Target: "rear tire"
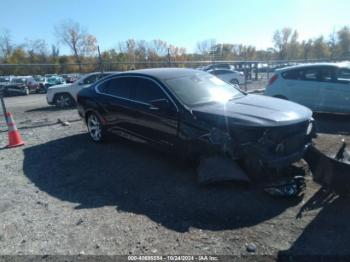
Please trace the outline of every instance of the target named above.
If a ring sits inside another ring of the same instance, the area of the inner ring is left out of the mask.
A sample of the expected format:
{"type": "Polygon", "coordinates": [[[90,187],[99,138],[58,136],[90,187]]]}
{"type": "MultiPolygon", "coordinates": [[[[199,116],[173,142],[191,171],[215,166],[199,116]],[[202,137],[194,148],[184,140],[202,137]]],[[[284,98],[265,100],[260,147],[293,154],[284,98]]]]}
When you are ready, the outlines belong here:
{"type": "Polygon", "coordinates": [[[55,96],[54,103],[58,108],[65,108],[74,106],[75,103],[71,96],[68,94],[58,94],[55,96]]]}
{"type": "Polygon", "coordinates": [[[94,142],[99,143],[100,143],[106,140],[107,135],[105,130],[99,117],[94,113],[90,113],[87,117],[86,123],[90,137],[94,142]]]}

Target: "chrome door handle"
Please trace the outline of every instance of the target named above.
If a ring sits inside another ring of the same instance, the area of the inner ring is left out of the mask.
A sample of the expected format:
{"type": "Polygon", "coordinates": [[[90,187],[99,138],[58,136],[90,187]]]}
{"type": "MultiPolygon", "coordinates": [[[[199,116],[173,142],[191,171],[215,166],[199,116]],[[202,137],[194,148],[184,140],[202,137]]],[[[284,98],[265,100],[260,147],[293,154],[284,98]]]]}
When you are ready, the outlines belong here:
{"type": "Polygon", "coordinates": [[[159,110],[159,108],[154,106],[149,106],[149,109],[152,110],[159,110]]]}

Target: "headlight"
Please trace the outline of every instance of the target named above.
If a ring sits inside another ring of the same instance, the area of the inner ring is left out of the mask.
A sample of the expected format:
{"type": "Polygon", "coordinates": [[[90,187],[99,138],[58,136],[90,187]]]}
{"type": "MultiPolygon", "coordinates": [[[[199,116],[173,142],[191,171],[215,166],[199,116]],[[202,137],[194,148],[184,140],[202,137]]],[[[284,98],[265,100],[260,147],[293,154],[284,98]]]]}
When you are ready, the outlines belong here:
{"type": "Polygon", "coordinates": [[[309,122],[306,133],[306,135],[310,135],[313,129],[313,122],[309,122]]]}

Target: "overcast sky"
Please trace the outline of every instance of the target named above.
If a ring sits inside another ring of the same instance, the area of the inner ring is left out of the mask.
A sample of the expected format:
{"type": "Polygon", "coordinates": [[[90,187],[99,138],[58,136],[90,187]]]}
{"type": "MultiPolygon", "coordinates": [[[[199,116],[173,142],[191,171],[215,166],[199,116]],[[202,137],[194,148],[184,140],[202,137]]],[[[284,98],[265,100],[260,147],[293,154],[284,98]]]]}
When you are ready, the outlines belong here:
{"type": "MultiPolygon", "coordinates": [[[[350,25],[350,0],[228,0],[87,0],[12,0],[1,2],[0,30],[9,29],[15,43],[20,43],[28,39],[45,39],[49,45],[57,42],[54,32],[54,26],[66,19],[72,19],[85,26],[89,33],[95,35],[102,50],[116,47],[118,42],[131,38],[144,40],[161,39],[173,44],[184,47],[190,52],[195,51],[197,41],[214,38],[217,42],[250,44],[262,49],[272,46],[272,35],[275,30],[287,26],[298,30],[301,39],[313,38],[322,35],[327,37],[333,30],[337,30],[346,25],[350,25]]],[[[68,52],[62,45],[61,52],[68,52]]]]}

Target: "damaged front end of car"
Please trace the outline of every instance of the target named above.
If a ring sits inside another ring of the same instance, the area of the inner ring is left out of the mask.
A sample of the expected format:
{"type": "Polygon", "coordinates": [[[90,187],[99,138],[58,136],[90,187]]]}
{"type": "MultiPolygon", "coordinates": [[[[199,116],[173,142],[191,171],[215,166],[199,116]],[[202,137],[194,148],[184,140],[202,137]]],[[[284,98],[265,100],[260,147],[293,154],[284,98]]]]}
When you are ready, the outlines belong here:
{"type": "Polygon", "coordinates": [[[205,184],[230,180],[235,181],[252,182],[266,182],[271,181],[275,178],[282,175],[284,168],[288,167],[291,163],[299,161],[303,156],[307,149],[311,144],[312,138],[316,136],[315,131],[314,122],[312,118],[301,122],[283,125],[269,126],[264,126],[244,124],[236,119],[223,118],[219,118],[214,119],[203,119],[203,122],[196,118],[196,122],[187,122],[187,125],[183,125],[181,130],[184,137],[190,138],[186,143],[187,150],[190,154],[199,156],[199,163],[197,171],[198,175],[198,180],[200,184],[205,184]]]}

